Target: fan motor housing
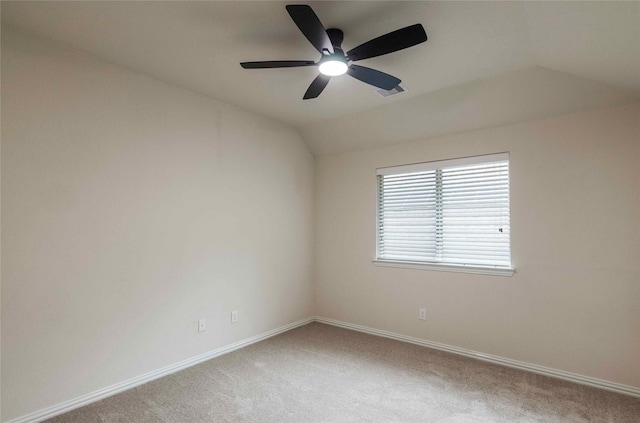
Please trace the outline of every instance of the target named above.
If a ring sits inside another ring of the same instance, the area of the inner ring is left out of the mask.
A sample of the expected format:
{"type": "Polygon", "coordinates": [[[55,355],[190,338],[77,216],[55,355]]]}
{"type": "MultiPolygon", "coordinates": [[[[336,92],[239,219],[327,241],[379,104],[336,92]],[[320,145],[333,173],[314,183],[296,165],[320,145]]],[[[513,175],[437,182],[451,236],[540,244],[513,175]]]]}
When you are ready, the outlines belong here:
{"type": "Polygon", "coordinates": [[[344,34],[342,30],[335,28],[330,28],[326,30],[326,32],[334,48],[340,48],[344,38],[344,34]]]}

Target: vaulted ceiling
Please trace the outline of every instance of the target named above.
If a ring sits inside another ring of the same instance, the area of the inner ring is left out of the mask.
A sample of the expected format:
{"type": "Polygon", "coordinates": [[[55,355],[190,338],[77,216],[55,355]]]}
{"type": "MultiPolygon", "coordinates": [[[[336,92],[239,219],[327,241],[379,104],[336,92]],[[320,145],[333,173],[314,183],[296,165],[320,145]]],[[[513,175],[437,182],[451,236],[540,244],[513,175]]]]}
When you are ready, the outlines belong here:
{"type": "Polygon", "coordinates": [[[372,87],[347,76],[334,77],[319,99],[302,101],[303,92],[318,73],[315,67],[263,70],[241,70],[239,62],[257,60],[317,60],[319,55],[302,35],[285,10],[285,2],[264,1],[166,2],[2,2],[2,23],[18,31],[34,33],[158,79],[282,121],[298,128],[315,154],[327,154],[452,132],[503,124],[588,108],[611,105],[640,99],[640,2],[389,2],[369,1],[309,2],[326,28],[337,27],[345,32],[345,50],[377,36],[414,23],[422,23],[430,39],[426,43],[399,52],[358,62],[401,78],[408,91],[392,97],[379,97],[372,87]]]}

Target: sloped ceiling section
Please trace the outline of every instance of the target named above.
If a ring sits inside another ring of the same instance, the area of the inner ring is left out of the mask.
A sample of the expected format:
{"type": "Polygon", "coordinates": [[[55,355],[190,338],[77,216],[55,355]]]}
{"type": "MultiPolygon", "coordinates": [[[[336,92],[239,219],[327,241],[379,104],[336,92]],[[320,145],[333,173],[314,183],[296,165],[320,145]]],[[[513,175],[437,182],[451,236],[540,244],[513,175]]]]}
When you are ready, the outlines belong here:
{"type": "Polygon", "coordinates": [[[422,22],[430,40],[411,49],[359,62],[401,78],[408,91],[399,95],[383,98],[374,93],[374,88],[346,76],[335,77],[319,98],[303,102],[302,95],[317,73],[315,67],[266,70],[242,70],[238,62],[256,60],[316,60],[318,55],[292,22],[284,7],[288,2],[267,1],[157,2],[21,2],[1,1],[3,26],[48,38],[150,76],[287,123],[300,129],[315,154],[328,154],[399,141],[529,119],[596,106],[611,105],[640,98],[640,2],[421,2],[381,1],[300,2],[312,6],[326,27],[337,27],[345,30],[345,49],[404,26],[422,22]]]}
{"type": "Polygon", "coordinates": [[[590,108],[610,106],[640,100],[640,2],[527,2],[519,5],[524,13],[520,29],[526,35],[524,44],[534,66],[444,88],[342,117],[304,125],[299,129],[315,155],[322,155],[343,152],[451,133],[527,121],[590,108]]]}
{"type": "Polygon", "coordinates": [[[540,67],[533,67],[497,76],[457,85],[399,102],[328,121],[305,125],[299,130],[314,153],[320,155],[356,150],[393,143],[426,138],[449,133],[509,124],[552,116],[595,107],[605,107],[638,99],[636,91],[611,86],[565,73],[540,67]]]}
{"type": "Polygon", "coordinates": [[[640,1],[622,2],[597,2],[528,2],[524,4],[529,35],[529,41],[534,60],[537,65],[617,86],[640,90],[640,1]]]}

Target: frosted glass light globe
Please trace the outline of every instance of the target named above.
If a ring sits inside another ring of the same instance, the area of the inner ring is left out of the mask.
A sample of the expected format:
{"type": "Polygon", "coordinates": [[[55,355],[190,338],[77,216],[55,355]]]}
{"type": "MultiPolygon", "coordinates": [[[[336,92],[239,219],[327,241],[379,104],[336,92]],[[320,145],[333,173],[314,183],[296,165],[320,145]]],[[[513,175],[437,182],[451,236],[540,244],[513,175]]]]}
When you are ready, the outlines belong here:
{"type": "Polygon", "coordinates": [[[347,72],[348,67],[346,63],[342,61],[336,60],[329,60],[320,64],[319,69],[320,73],[329,76],[334,76],[341,75],[347,72]]]}

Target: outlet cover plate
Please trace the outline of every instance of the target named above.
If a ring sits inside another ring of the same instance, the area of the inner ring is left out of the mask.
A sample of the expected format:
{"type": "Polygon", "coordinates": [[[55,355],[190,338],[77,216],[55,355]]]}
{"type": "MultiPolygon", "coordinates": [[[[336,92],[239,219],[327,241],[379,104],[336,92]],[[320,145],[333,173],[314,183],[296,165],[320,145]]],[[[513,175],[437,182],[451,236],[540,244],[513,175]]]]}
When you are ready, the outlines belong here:
{"type": "Polygon", "coordinates": [[[426,320],[426,309],[424,308],[420,308],[419,311],[419,319],[422,320],[426,320]]]}

